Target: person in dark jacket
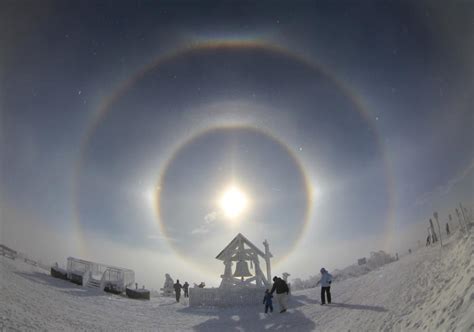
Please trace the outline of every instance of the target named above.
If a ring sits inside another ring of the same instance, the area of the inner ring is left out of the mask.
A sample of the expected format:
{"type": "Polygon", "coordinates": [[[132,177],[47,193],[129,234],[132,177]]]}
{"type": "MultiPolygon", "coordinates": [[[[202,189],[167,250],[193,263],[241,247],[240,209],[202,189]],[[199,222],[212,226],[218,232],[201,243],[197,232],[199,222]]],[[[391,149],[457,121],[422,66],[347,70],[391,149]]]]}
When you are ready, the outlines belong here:
{"type": "Polygon", "coordinates": [[[178,279],[177,282],[173,285],[175,292],[176,297],[176,301],[179,302],[180,300],[180,298],[182,286],[179,281],[178,279]]]}
{"type": "Polygon", "coordinates": [[[273,297],[271,293],[270,295],[269,289],[266,289],[263,301],[263,304],[265,304],[265,313],[267,313],[269,308],[271,313],[273,312],[273,308],[272,299],[273,297]]]}
{"type": "Polygon", "coordinates": [[[187,281],[186,280],[182,287],[184,292],[184,296],[185,298],[189,297],[188,291],[189,287],[189,285],[187,281]]]}
{"type": "Polygon", "coordinates": [[[276,290],[276,297],[280,307],[280,313],[286,312],[287,308],[287,302],[289,291],[288,285],[287,284],[284,280],[280,278],[275,276],[273,279],[274,283],[272,288],[269,294],[273,294],[276,290]]]}

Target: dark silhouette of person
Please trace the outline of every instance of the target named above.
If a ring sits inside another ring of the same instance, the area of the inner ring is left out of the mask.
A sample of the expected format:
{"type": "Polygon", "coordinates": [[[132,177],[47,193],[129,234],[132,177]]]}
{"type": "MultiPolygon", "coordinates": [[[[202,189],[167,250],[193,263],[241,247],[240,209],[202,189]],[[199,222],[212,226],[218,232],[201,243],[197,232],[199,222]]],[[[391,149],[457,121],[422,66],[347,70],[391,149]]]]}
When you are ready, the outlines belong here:
{"type": "Polygon", "coordinates": [[[320,281],[321,287],[321,305],[326,305],[325,296],[326,295],[328,304],[331,304],[331,297],[330,288],[332,281],[332,276],[325,268],[321,268],[320,272],[322,276],[320,281]]]}
{"type": "Polygon", "coordinates": [[[429,246],[431,243],[431,236],[429,235],[428,234],[426,242],[426,246],[429,246]]]}
{"type": "Polygon", "coordinates": [[[286,312],[288,306],[287,305],[287,301],[289,292],[289,288],[286,282],[282,279],[276,276],[273,279],[274,283],[270,292],[271,296],[276,290],[276,297],[278,301],[280,308],[280,313],[286,312]]]}
{"type": "Polygon", "coordinates": [[[188,291],[189,287],[189,285],[187,281],[186,280],[182,287],[184,292],[184,296],[185,298],[189,297],[188,291]]]}
{"type": "Polygon", "coordinates": [[[265,313],[268,313],[268,309],[270,309],[270,312],[273,312],[273,307],[272,300],[273,296],[272,295],[269,291],[269,289],[266,289],[263,301],[263,304],[265,304],[265,313]]]}
{"type": "Polygon", "coordinates": [[[450,230],[449,225],[450,224],[446,223],[446,231],[447,235],[450,235],[450,230]]]}
{"type": "Polygon", "coordinates": [[[181,290],[183,286],[179,283],[179,279],[177,279],[177,282],[173,285],[175,292],[176,297],[176,301],[178,302],[180,301],[181,291],[181,290]]]}

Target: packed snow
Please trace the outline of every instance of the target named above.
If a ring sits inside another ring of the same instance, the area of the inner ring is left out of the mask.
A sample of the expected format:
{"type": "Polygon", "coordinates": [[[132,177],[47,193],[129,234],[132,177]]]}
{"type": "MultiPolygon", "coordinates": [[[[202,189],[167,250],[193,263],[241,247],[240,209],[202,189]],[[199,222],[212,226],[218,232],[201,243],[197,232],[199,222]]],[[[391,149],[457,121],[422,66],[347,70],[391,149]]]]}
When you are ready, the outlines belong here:
{"type": "Polygon", "coordinates": [[[319,300],[320,288],[313,288],[292,292],[287,313],[278,314],[278,304],[274,300],[275,312],[271,314],[264,314],[264,305],[226,308],[215,308],[189,307],[186,302],[180,303],[169,297],[154,297],[150,301],[134,300],[75,285],[67,281],[52,278],[47,271],[18,259],[0,258],[0,329],[14,330],[133,330],[188,331],[260,331],[264,330],[321,331],[372,331],[376,330],[391,331],[421,330],[430,331],[474,331],[474,237],[456,233],[445,244],[443,248],[435,246],[418,249],[396,261],[362,275],[334,282],[331,288],[333,301],[331,305],[321,306],[319,300]]]}

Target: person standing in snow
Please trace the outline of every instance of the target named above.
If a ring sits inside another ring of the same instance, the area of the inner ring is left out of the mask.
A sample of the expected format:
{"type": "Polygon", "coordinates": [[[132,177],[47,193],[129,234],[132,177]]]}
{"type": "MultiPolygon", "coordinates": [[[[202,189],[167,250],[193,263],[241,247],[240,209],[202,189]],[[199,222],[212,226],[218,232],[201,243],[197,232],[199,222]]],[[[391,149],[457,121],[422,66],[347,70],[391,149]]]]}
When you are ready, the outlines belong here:
{"type": "Polygon", "coordinates": [[[187,281],[185,281],[184,285],[183,283],[184,296],[185,298],[189,297],[188,291],[189,287],[189,285],[187,281]]]}
{"type": "Polygon", "coordinates": [[[269,295],[272,295],[276,290],[276,295],[280,308],[280,313],[286,312],[287,308],[287,300],[289,292],[289,289],[287,283],[282,279],[276,276],[273,279],[274,283],[269,295]]]}
{"type": "Polygon", "coordinates": [[[272,298],[273,298],[272,294],[270,294],[269,289],[266,289],[263,301],[263,304],[265,304],[265,313],[269,312],[268,311],[269,308],[271,313],[273,312],[272,298]]]}
{"type": "Polygon", "coordinates": [[[326,295],[328,304],[331,304],[331,299],[330,286],[332,282],[332,276],[325,268],[321,268],[320,272],[322,276],[320,281],[321,287],[321,305],[326,305],[325,296],[326,295]]]}
{"type": "Polygon", "coordinates": [[[180,298],[182,286],[179,281],[179,279],[177,279],[177,282],[173,285],[175,292],[176,297],[176,301],[179,302],[180,300],[180,298]]]}
{"type": "Polygon", "coordinates": [[[446,223],[446,232],[449,237],[450,233],[449,223],[446,223]]]}

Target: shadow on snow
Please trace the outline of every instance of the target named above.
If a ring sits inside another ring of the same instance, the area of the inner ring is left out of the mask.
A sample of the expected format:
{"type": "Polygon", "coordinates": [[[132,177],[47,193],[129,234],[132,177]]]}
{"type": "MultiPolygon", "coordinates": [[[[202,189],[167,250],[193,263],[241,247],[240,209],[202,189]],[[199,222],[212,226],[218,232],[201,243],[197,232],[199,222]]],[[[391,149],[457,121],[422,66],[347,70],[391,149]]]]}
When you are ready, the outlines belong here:
{"type": "Polygon", "coordinates": [[[378,306],[362,305],[355,304],[341,303],[334,303],[330,304],[330,307],[338,307],[347,309],[362,310],[367,310],[379,312],[387,312],[388,310],[383,307],[378,306]]]}
{"type": "Polygon", "coordinates": [[[315,322],[307,317],[300,311],[295,309],[306,304],[297,297],[290,297],[288,312],[280,314],[278,304],[274,300],[274,312],[269,314],[264,314],[264,305],[258,305],[224,308],[210,308],[188,307],[178,311],[189,314],[211,316],[217,316],[203,322],[192,329],[199,331],[222,331],[224,327],[226,331],[260,331],[264,330],[271,331],[275,330],[284,331],[313,331],[316,327],[315,322]]]}
{"type": "MultiPolygon", "coordinates": [[[[333,302],[327,307],[334,307],[347,309],[360,310],[366,310],[380,312],[387,312],[389,311],[385,308],[380,306],[376,306],[356,304],[344,303],[333,302]]],[[[297,300],[300,305],[313,304],[319,304],[322,302],[312,299],[309,298],[305,295],[299,295],[297,296],[293,296],[293,298],[297,300]]]]}

